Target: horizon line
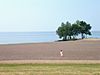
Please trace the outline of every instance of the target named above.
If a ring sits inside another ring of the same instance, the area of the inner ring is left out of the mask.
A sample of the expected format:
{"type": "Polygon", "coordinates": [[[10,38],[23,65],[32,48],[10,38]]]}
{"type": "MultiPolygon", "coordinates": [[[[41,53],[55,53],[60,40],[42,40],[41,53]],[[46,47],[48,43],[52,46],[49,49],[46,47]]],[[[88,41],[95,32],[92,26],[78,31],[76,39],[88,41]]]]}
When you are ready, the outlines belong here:
{"type": "MultiPolygon", "coordinates": [[[[1,32],[57,32],[55,31],[0,31],[1,32]]],[[[100,31],[100,30],[91,30],[91,32],[100,31]]]]}

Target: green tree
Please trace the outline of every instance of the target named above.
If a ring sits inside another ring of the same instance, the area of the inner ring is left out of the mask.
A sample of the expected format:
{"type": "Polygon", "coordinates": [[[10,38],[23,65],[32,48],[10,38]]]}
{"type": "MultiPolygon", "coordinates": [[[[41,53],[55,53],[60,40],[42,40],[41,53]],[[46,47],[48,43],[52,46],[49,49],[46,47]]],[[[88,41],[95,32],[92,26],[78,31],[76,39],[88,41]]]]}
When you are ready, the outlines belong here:
{"type": "Polygon", "coordinates": [[[90,24],[87,24],[86,27],[86,33],[85,31],[86,37],[88,35],[92,35],[90,31],[92,27],[91,28],[90,24]]]}
{"type": "Polygon", "coordinates": [[[73,25],[72,23],[72,29],[73,39],[76,39],[76,35],[77,37],[80,32],[80,26],[79,25],[74,23],[73,25]]]}
{"type": "Polygon", "coordinates": [[[81,21],[77,20],[76,23],[75,23],[71,25],[71,23],[67,21],[65,25],[62,21],[60,28],[59,26],[56,32],[58,34],[59,38],[63,39],[64,41],[69,40],[71,40],[73,35],[73,39],[77,38],[75,37],[78,36],[80,33],[82,37],[83,40],[85,38],[85,34],[87,37],[87,35],[91,35],[91,32],[90,31],[92,27],[91,27],[89,23],[88,25],[85,21],[81,21]]]}
{"type": "Polygon", "coordinates": [[[56,32],[58,34],[59,38],[63,38],[64,41],[68,40],[69,36],[71,39],[71,30],[70,32],[71,26],[71,22],[70,24],[67,20],[66,24],[62,23],[60,27],[59,26],[56,32]]]}
{"type": "Polygon", "coordinates": [[[73,36],[72,32],[72,28],[71,23],[70,24],[67,20],[66,25],[66,32],[68,36],[67,40],[68,39],[71,39],[72,34],[73,36]]]}
{"type": "Polygon", "coordinates": [[[85,35],[91,35],[91,31],[90,33],[91,28],[90,24],[88,24],[84,21],[80,21],[80,32],[83,40],[85,37],[85,35]]]}
{"type": "Polygon", "coordinates": [[[56,32],[58,34],[59,38],[63,38],[63,40],[66,39],[65,34],[66,33],[65,30],[65,24],[63,22],[60,27],[59,26],[56,32]]]}

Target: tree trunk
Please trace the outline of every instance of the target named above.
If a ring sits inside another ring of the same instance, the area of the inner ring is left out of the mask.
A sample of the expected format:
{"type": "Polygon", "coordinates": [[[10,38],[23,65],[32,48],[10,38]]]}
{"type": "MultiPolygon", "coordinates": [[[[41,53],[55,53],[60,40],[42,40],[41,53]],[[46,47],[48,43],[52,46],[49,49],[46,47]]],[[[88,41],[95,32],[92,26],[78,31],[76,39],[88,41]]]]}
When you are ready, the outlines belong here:
{"type": "Polygon", "coordinates": [[[81,37],[82,35],[82,39],[84,39],[84,34],[82,32],[81,37]]]}
{"type": "Polygon", "coordinates": [[[87,35],[86,33],[86,37],[87,39],[87,35]]]}
{"type": "Polygon", "coordinates": [[[64,36],[63,39],[63,41],[66,41],[67,40],[67,36],[64,36]]]}
{"type": "Polygon", "coordinates": [[[73,40],[77,39],[76,38],[76,36],[73,36],[73,40]]]}
{"type": "Polygon", "coordinates": [[[70,35],[70,39],[71,41],[71,37],[70,35]]]}

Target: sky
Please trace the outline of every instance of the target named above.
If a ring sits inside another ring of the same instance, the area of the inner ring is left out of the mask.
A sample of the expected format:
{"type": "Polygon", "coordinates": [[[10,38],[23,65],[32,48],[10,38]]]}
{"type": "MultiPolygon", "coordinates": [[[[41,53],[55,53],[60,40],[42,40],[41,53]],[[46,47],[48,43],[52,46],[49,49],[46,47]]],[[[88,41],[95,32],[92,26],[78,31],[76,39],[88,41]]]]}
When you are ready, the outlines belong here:
{"type": "Polygon", "coordinates": [[[57,29],[61,24],[63,22],[69,21],[69,22],[73,23],[77,20],[81,20],[85,21],[91,25],[92,27],[92,31],[100,31],[100,0],[0,0],[0,32],[23,32],[40,31],[56,31],[57,29]]]}

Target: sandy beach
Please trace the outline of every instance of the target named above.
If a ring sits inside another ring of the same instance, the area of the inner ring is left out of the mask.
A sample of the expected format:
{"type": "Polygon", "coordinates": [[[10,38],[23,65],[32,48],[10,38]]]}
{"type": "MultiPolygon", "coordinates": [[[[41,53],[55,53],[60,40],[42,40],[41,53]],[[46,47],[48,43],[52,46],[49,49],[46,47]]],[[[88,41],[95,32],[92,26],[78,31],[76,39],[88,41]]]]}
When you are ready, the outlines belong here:
{"type": "Polygon", "coordinates": [[[61,42],[54,42],[42,43],[38,43],[22,44],[14,44],[4,45],[0,45],[0,61],[15,60],[100,60],[100,39],[88,39],[84,40],[71,41],[61,42]],[[62,56],[61,58],[59,53],[61,49],[62,51],[63,50],[64,54],[63,58],[62,56]]]}

